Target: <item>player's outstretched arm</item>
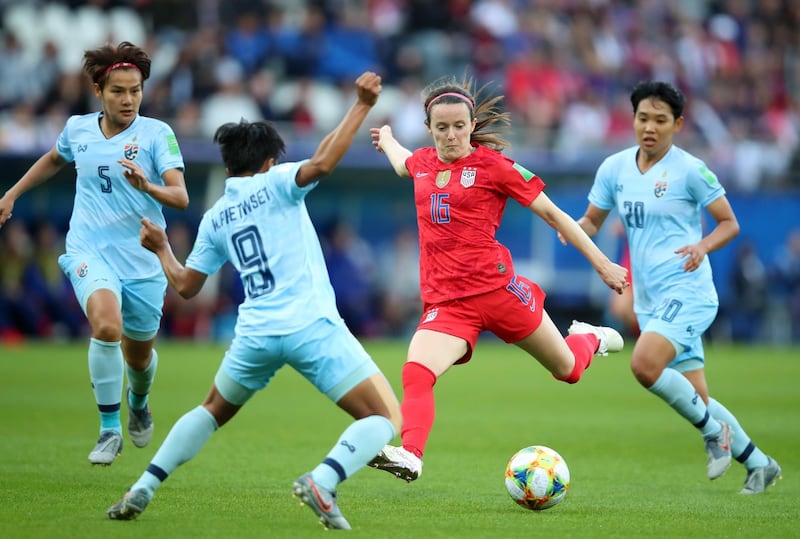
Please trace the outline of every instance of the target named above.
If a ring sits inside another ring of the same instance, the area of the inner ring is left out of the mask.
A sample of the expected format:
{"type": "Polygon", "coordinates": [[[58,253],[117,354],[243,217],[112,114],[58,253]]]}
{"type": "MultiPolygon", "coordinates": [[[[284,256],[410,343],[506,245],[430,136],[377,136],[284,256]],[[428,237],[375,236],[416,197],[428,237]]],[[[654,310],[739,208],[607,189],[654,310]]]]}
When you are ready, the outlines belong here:
{"type": "Polygon", "coordinates": [[[182,210],[187,209],[189,202],[189,198],[182,169],[175,168],[165,171],[162,177],[165,185],[160,185],[150,182],[141,168],[133,161],[126,159],[117,160],[124,168],[123,172],[126,178],[134,188],[152,197],[163,205],[172,208],[182,210]]]}
{"type": "MultiPolygon", "coordinates": [[[[610,212],[609,210],[602,210],[590,203],[589,204],[583,216],[576,220],[577,223],[584,231],[591,238],[595,237],[599,232],[602,226],[610,212]]],[[[568,244],[566,239],[559,231],[558,238],[563,245],[568,244]]]]}
{"type": "Polygon", "coordinates": [[[629,285],[627,281],[627,269],[611,261],[596,245],[580,225],[549,199],[546,194],[540,193],[530,205],[530,209],[552,227],[565,239],[582,253],[592,265],[595,270],[607,285],[619,294],[629,285]]]}
{"type": "Polygon", "coordinates": [[[412,154],[412,152],[400,144],[393,135],[390,125],[385,125],[379,128],[371,128],[370,131],[372,139],[372,143],[376,150],[385,154],[396,174],[402,177],[411,177],[406,167],[405,162],[412,154]]]}
{"type": "Polygon", "coordinates": [[[713,219],[717,222],[717,226],[697,243],[684,246],[674,252],[685,259],[683,269],[688,272],[695,271],[701,264],[708,253],[715,251],[727,244],[739,234],[740,228],[738,221],[727,197],[723,195],[715,200],[706,207],[713,219]]]}
{"type": "Polygon", "coordinates": [[[372,72],[365,72],[356,79],[357,99],[340,122],[320,143],[313,156],[301,166],[297,173],[296,182],[298,186],[303,187],[330,173],[336,166],[349,148],[358,130],[372,107],[376,103],[382,88],[381,83],[381,77],[372,72]]]}
{"type": "Polygon", "coordinates": [[[54,175],[66,164],[66,160],[54,148],[39,158],[28,170],[0,199],[0,228],[11,217],[14,204],[17,199],[24,193],[36,186],[49,179],[54,175]]]}
{"type": "Polygon", "coordinates": [[[146,218],[141,218],[140,241],[141,245],[157,255],[170,285],[185,299],[195,296],[202,288],[208,276],[190,268],[185,268],[175,257],[168,240],[165,230],[146,218]]]}

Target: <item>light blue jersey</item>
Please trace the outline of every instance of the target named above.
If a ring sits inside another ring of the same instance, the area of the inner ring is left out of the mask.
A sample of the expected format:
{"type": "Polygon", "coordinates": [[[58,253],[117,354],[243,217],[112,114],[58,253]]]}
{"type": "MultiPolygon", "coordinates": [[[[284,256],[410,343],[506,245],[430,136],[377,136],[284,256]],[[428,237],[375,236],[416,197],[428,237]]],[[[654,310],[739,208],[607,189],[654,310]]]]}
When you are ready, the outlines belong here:
{"type": "Polygon", "coordinates": [[[704,302],[718,303],[711,267],[707,256],[695,272],[683,271],[684,259],[674,252],[680,248],[700,241],[703,236],[702,209],[726,193],[717,178],[700,159],[673,145],[664,157],[643,175],[639,170],[636,160],[638,146],[626,149],[607,158],[598,169],[589,197],[590,203],[603,210],[617,209],[625,229],[630,250],[634,296],[634,308],[637,314],[651,315],[660,307],[666,293],[687,289],[692,296],[703,296],[704,302]]]}
{"type": "Polygon", "coordinates": [[[224,194],[203,216],[193,249],[186,261],[186,266],[207,275],[215,274],[225,262],[230,261],[239,273],[246,296],[239,308],[236,330],[236,336],[272,336],[293,333],[322,318],[339,322],[341,318],[336,308],[334,293],[318,238],[305,204],[305,196],[316,186],[316,182],[304,188],[298,187],[294,179],[303,161],[276,165],[266,172],[250,177],[232,177],[227,179],[224,194]]]}
{"type": "MultiPolygon", "coordinates": [[[[734,415],[710,396],[707,404],[698,394],[697,385],[684,374],[704,368],[705,362],[702,336],[716,317],[719,305],[708,256],[694,272],[683,271],[684,259],[674,251],[700,241],[703,236],[702,209],[726,194],[716,176],[700,159],[673,145],[666,154],[645,173],[641,173],[636,162],[638,146],[626,149],[607,158],[598,169],[589,197],[590,204],[603,210],[617,210],[627,235],[631,260],[635,312],[641,332],[658,334],[669,341],[675,349],[675,356],[655,380],[646,387],[702,433],[708,452],[709,440],[729,441],[731,456],[751,470],[767,467],[772,461],[754,445],[734,415]]],[[[714,466],[716,462],[709,451],[708,476],[713,480],[725,471],[714,466]]]]}
{"type": "Polygon", "coordinates": [[[69,118],[58,139],[56,149],[65,160],[75,163],[77,174],[74,205],[66,240],[66,249],[68,254],[91,253],[102,258],[120,279],[149,278],[162,272],[158,258],[139,244],[140,218],[145,217],[163,227],[165,223],[161,203],[131,186],[123,174],[124,168],[117,161],[123,158],[131,160],[141,167],[148,181],[163,186],[162,174],[173,168],[184,169],[183,159],[173,131],[166,123],[152,118],[137,116],[128,128],[108,139],[100,128],[101,112],[69,118]]]}

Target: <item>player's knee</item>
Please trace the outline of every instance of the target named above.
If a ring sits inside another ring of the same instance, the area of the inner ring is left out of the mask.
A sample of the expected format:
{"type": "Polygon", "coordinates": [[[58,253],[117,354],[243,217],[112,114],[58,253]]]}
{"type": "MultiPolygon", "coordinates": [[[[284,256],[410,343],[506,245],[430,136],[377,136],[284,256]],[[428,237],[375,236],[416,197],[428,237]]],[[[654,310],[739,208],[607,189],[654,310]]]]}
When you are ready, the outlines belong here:
{"type": "Polygon", "coordinates": [[[122,336],[122,331],[121,324],[114,320],[103,319],[99,319],[92,322],[92,337],[98,340],[106,342],[117,342],[121,340],[122,336]]]}
{"type": "Polygon", "coordinates": [[[219,428],[221,427],[234,417],[242,405],[236,405],[229,402],[222,397],[218,391],[212,390],[203,403],[203,407],[209,412],[216,422],[219,428]]]}
{"type": "Polygon", "coordinates": [[[640,356],[634,355],[631,360],[631,370],[636,380],[644,387],[651,387],[658,379],[664,369],[659,365],[655,365],[640,356]]]}

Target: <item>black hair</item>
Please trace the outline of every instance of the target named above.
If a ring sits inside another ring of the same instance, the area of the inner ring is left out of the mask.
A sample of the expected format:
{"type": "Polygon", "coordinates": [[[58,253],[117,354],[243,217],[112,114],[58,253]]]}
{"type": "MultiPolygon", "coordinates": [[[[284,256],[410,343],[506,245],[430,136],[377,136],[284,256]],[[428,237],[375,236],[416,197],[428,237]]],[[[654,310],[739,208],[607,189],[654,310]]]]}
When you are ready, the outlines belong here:
{"type": "Polygon", "coordinates": [[[280,156],[285,153],[285,143],[273,125],[264,121],[249,122],[242,118],[238,124],[232,122],[221,125],[215,132],[213,142],[219,144],[222,158],[225,165],[231,175],[236,176],[254,175],[262,168],[266,160],[272,158],[277,162],[280,156]]]}
{"type": "Polygon", "coordinates": [[[150,77],[151,61],[144,49],[124,40],[116,46],[110,45],[105,45],[95,49],[85,51],[83,69],[93,82],[103,88],[108,77],[109,70],[115,66],[125,69],[135,68],[142,74],[142,82],[150,77]]]}
{"type": "Polygon", "coordinates": [[[668,83],[659,81],[642,81],[635,86],[631,94],[630,98],[633,109],[635,115],[639,104],[643,99],[650,98],[656,98],[666,103],[670,108],[676,120],[683,115],[685,100],[684,94],[674,86],[668,83]]]}

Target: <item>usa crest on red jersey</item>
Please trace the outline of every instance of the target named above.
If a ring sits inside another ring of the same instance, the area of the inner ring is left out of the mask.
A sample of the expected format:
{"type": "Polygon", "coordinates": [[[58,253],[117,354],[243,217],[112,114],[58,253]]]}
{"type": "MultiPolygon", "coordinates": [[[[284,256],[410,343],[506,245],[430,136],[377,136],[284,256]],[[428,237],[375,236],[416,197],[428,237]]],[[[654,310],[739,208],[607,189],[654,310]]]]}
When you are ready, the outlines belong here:
{"type": "Polygon", "coordinates": [[[477,168],[473,167],[464,167],[461,174],[460,183],[463,187],[468,188],[474,185],[476,179],[477,173],[477,168]]]}

